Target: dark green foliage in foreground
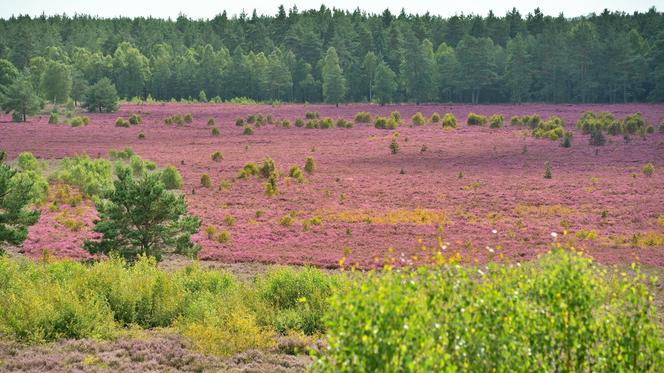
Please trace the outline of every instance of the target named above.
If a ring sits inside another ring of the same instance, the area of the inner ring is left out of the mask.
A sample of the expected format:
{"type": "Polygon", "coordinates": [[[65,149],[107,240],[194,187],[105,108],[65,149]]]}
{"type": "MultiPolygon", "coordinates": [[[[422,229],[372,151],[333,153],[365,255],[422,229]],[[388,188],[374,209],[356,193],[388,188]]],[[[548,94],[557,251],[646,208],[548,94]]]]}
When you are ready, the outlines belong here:
{"type": "Polygon", "coordinates": [[[574,252],[557,249],[536,262],[522,265],[490,265],[477,270],[451,265],[438,268],[424,268],[402,271],[389,270],[357,277],[346,291],[337,293],[331,300],[326,319],[329,350],[320,353],[317,368],[322,371],[346,372],[401,371],[425,372],[456,371],[486,372],[497,371],[591,371],[604,372],[627,371],[660,371],[664,368],[662,351],[664,347],[662,329],[656,320],[654,306],[646,285],[646,278],[636,269],[633,275],[625,275],[593,265],[591,260],[574,252]]]}
{"type": "Polygon", "coordinates": [[[323,6],[316,9],[301,10],[280,8],[277,15],[241,14],[235,17],[224,12],[207,19],[191,19],[182,14],[177,19],[135,18],[102,19],[84,15],[66,16],[15,17],[0,20],[0,85],[9,85],[18,71],[29,71],[34,90],[56,75],[44,73],[61,63],[66,65],[70,74],[61,74],[57,97],[49,90],[40,93],[44,99],[62,101],[61,95],[71,86],[71,96],[78,102],[87,87],[105,77],[111,79],[121,97],[165,100],[178,99],[220,102],[242,97],[237,103],[258,101],[337,102],[353,101],[402,102],[603,102],[664,101],[664,14],[653,7],[646,12],[627,13],[607,10],[574,18],[544,14],[538,8],[524,15],[517,10],[487,9],[484,15],[456,15],[446,18],[430,14],[409,14],[407,8],[399,15],[389,12],[367,13],[359,9],[347,11],[323,6]],[[329,48],[334,48],[337,58],[330,58],[329,48]]]}
{"type": "Polygon", "coordinates": [[[17,245],[21,244],[25,239],[27,235],[27,227],[36,223],[40,215],[39,210],[30,210],[26,207],[33,201],[33,195],[32,191],[35,181],[29,177],[22,177],[18,170],[12,168],[5,163],[5,153],[0,150],[0,253],[2,253],[2,245],[6,243],[17,245]]]}
{"type": "Polygon", "coordinates": [[[138,178],[134,178],[130,170],[120,167],[117,171],[117,179],[114,183],[114,190],[104,196],[108,199],[98,202],[99,221],[95,223],[94,231],[102,234],[101,241],[86,241],[83,247],[91,253],[101,253],[105,254],[116,253],[132,261],[140,255],[155,256],[158,260],[162,254],[170,250],[187,255],[195,255],[200,248],[191,242],[191,235],[197,231],[201,221],[196,217],[188,215],[184,198],[166,190],[159,173],[148,173],[138,178]]]}

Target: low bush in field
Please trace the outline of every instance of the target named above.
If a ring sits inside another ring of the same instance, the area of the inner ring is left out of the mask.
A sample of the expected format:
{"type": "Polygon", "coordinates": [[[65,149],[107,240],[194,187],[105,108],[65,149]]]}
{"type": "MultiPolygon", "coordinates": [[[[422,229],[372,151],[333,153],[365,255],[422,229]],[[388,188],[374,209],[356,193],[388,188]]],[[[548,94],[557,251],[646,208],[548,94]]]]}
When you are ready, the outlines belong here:
{"type": "Polygon", "coordinates": [[[412,116],[411,120],[413,124],[413,125],[418,126],[423,125],[427,123],[427,118],[420,112],[418,112],[412,116]]]}
{"type": "Polygon", "coordinates": [[[299,166],[293,165],[289,170],[289,177],[290,177],[301,183],[305,181],[304,175],[302,171],[299,166]]]}
{"type": "Polygon", "coordinates": [[[402,117],[399,111],[393,111],[390,113],[390,117],[397,125],[400,124],[401,124],[402,118],[402,117]]]}
{"type": "Polygon", "coordinates": [[[485,116],[476,114],[472,112],[468,114],[467,119],[467,124],[470,125],[479,125],[481,126],[486,124],[487,122],[487,117],[485,116]]]}
{"type": "Polygon", "coordinates": [[[372,119],[372,117],[370,113],[368,112],[358,112],[355,116],[354,121],[357,123],[371,123],[372,119]]]}
{"type": "Polygon", "coordinates": [[[534,130],[542,121],[540,115],[525,115],[523,116],[513,116],[510,121],[511,125],[518,126],[526,126],[534,130]]]}
{"type": "Polygon", "coordinates": [[[305,114],[305,118],[308,119],[318,119],[320,116],[319,112],[315,111],[317,112],[306,112],[305,114]]]}
{"type": "Polygon", "coordinates": [[[295,125],[296,127],[300,127],[300,128],[304,126],[305,124],[304,120],[300,118],[299,118],[295,120],[295,125]]]}
{"type": "Polygon", "coordinates": [[[399,124],[399,122],[394,118],[396,117],[391,116],[387,118],[379,116],[377,116],[374,121],[374,124],[375,128],[382,129],[397,129],[399,124]]]}
{"type": "Polygon", "coordinates": [[[70,121],[70,126],[73,127],[78,127],[85,126],[89,124],[89,117],[85,116],[75,116],[77,117],[73,117],[70,121]]]}
{"type": "Polygon", "coordinates": [[[647,124],[646,120],[643,117],[641,113],[636,113],[627,116],[624,118],[622,124],[624,131],[630,134],[634,134],[641,131],[645,131],[647,124]]]}
{"type": "Polygon", "coordinates": [[[216,162],[223,160],[223,156],[221,152],[217,151],[211,155],[211,159],[216,162]]]}
{"type": "Polygon", "coordinates": [[[129,123],[133,125],[137,125],[141,123],[142,123],[142,117],[138,114],[131,114],[129,118],[129,123]]]}
{"type": "Polygon", "coordinates": [[[260,172],[258,166],[254,163],[249,162],[245,164],[239,173],[238,178],[243,179],[251,176],[255,176],[259,175],[260,172]]]}
{"type": "Polygon", "coordinates": [[[457,126],[457,121],[455,116],[451,113],[446,113],[443,117],[441,126],[443,127],[441,128],[456,128],[457,126]]]}
{"type": "Polygon", "coordinates": [[[215,126],[216,127],[212,127],[211,131],[211,135],[215,137],[220,135],[220,133],[219,129],[215,126]]]}
{"type": "Polygon", "coordinates": [[[313,157],[310,156],[306,158],[305,163],[304,170],[309,174],[313,174],[316,168],[315,163],[313,157]]]}
{"type": "Polygon", "coordinates": [[[489,119],[489,127],[492,128],[500,128],[503,126],[504,118],[502,115],[498,114],[493,114],[489,119]]]}
{"type": "Polygon", "coordinates": [[[59,114],[56,112],[51,112],[49,116],[48,123],[51,124],[58,124],[59,120],[59,114]]]}
{"type": "Polygon", "coordinates": [[[501,371],[658,371],[664,368],[661,353],[663,347],[662,326],[656,321],[654,305],[646,284],[646,277],[636,270],[633,276],[593,265],[591,260],[575,252],[557,249],[535,262],[522,265],[491,265],[475,270],[455,265],[399,271],[389,269],[351,278],[350,285],[333,294],[325,319],[329,348],[317,354],[316,369],[322,371],[469,371],[478,372],[501,371]]]}
{"type": "Polygon", "coordinates": [[[167,189],[178,189],[182,187],[183,181],[182,177],[178,171],[175,166],[169,165],[162,171],[161,176],[161,180],[164,185],[167,189]]]}
{"type": "Polygon", "coordinates": [[[243,131],[243,135],[252,135],[254,134],[254,130],[249,126],[245,125],[243,131]]]}
{"type": "Polygon", "coordinates": [[[211,184],[211,179],[209,175],[210,174],[205,173],[201,175],[200,181],[200,185],[205,188],[210,188],[212,183],[211,184]]]}
{"type": "Polygon", "coordinates": [[[120,127],[127,128],[130,126],[130,123],[126,120],[123,118],[117,118],[115,124],[116,127],[120,127]]]}
{"type": "Polygon", "coordinates": [[[342,118],[338,118],[335,124],[335,126],[338,128],[351,128],[353,127],[353,123],[352,122],[342,118]]]}
{"type": "Polygon", "coordinates": [[[82,192],[89,196],[98,196],[113,189],[113,167],[110,161],[103,159],[93,159],[86,155],[80,155],[75,157],[63,159],[59,167],[50,177],[50,179],[60,181],[66,184],[79,187],[82,192]]]}
{"type": "Polygon", "coordinates": [[[623,133],[624,129],[622,123],[615,118],[612,113],[604,112],[585,112],[577,122],[577,127],[585,134],[589,134],[596,130],[604,131],[612,135],[617,135],[623,133]]]}
{"type": "Polygon", "coordinates": [[[441,119],[441,117],[439,113],[438,112],[434,112],[431,117],[431,122],[434,123],[439,123],[441,119]]]}
{"type": "Polygon", "coordinates": [[[235,126],[239,126],[241,127],[245,125],[245,120],[242,118],[237,118],[235,124],[237,125],[235,126]]]}
{"type": "Polygon", "coordinates": [[[545,121],[540,121],[538,125],[533,129],[532,133],[534,137],[539,138],[547,138],[554,141],[563,138],[566,132],[562,119],[556,116],[552,116],[545,121]]]}

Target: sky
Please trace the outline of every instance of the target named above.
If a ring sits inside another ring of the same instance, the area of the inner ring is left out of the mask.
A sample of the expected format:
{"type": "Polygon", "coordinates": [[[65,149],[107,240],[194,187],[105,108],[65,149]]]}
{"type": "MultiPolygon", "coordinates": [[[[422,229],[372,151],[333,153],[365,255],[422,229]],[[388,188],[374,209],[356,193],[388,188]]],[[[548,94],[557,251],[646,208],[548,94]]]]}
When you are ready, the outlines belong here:
{"type": "Polygon", "coordinates": [[[318,9],[323,2],[329,7],[352,10],[358,7],[371,13],[379,13],[388,7],[392,13],[399,13],[403,7],[409,13],[417,13],[422,14],[428,11],[432,14],[448,17],[459,13],[485,15],[491,9],[498,15],[503,15],[514,6],[524,15],[539,7],[544,14],[555,16],[562,12],[568,17],[586,15],[592,12],[599,13],[604,9],[624,11],[630,13],[634,11],[646,11],[654,5],[661,12],[664,8],[664,0],[538,0],[516,0],[506,1],[474,0],[470,1],[402,0],[361,1],[353,0],[285,0],[281,1],[251,0],[232,1],[222,0],[187,0],[183,1],[151,0],[0,0],[0,18],[7,18],[13,15],[26,14],[31,16],[61,14],[88,14],[103,17],[125,16],[129,17],[150,16],[160,18],[175,18],[181,13],[193,18],[211,18],[225,10],[230,15],[239,14],[243,10],[250,15],[255,8],[259,14],[276,14],[278,5],[282,4],[288,9],[295,5],[301,10],[314,8],[318,9]]]}

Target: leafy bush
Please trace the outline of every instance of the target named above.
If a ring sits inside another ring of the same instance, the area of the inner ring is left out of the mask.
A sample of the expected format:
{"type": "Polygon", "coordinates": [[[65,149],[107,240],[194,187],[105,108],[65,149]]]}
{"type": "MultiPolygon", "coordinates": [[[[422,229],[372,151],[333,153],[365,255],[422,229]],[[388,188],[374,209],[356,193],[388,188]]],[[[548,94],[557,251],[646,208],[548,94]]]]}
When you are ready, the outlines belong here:
{"type": "Polygon", "coordinates": [[[317,128],[326,129],[332,128],[334,127],[334,123],[331,118],[327,117],[319,121],[319,127],[317,128]]]}
{"type": "Polygon", "coordinates": [[[216,127],[212,127],[211,131],[211,135],[216,137],[220,135],[220,132],[218,128],[216,127]]]}
{"type": "Polygon", "coordinates": [[[70,123],[71,127],[76,127],[85,126],[89,124],[89,117],[85,116],[76,116],[70,120],[70,123]]]}
{"type": "Polygon", "coordinates": [[[134,151],[130,148],[126,148],[122,150],[110,150],[109,153],[109,158],[112,160],[116,160],[120,159],[124,160],[128,160],[134,155],[135,155],[134,151]]]}
{"type": "Polygon", "coordinates": [[[161,173],[161,180],[164,185],[166,189],[180,189],[183,183],[183,179],[178,171],[175,166],[169,164],[161,173]]]}
{"type": "Polygon", "coordinates": [[[339,128],[351,128],[353,127],[353,123],[352,122],[342,118],[338,118],[340,119],[337,119],[335,126],[339,128]]]}
{"type": "Polygon", "coordinates": [[[467,119],[467,124],[470,125],[484,125],[488,122],[486,116],[476,114],[472,112],[468,114],[467,119]]]}
{"type": "Polygon", "coordinates": [[[209,126],[213,126],[215,125],[215,121],[214,118],[210,117],[209,119],[208,117],[207,125],[209,126]]]}
{"type": "Polygon", "coordinates": [[[545,162],[545,166],[544,177],[546,179],[551,179],[552,177],[552,172],[551,167],[549,161],[545,162]]]}
{"type": "Polygon", "coordinates": [[[434,112],[431,117],[431,122],[434,123],[439,123],[441,121],[441,117],[439,113],[438,112],[434,112]]]}
{"type": "Polygon", "coordinates": [[[368,112],[359,112],[357,113],[356,114],[354,120],[357,123],[371,123],[372,119],[372,117],[370,113],[368,112]]]}
{"type": "Polygon", "coordinates": [[[235,217],[231,215],[227,215],[224,219],[224,224],[228,225],[226,226],[231,226],[235,225],[236,221],[236,219],[235,217]]]}
{"type": "Polygon", "coordinates": [[[267,182],[265,184],[265,194],[269,197],[275,196],[278,192],[277,181],[277,175],[273,173],[267,178],[267,182]]]}
{"type": "Polygon", "coordinates": [[[131,114],[129,118],[129,123],[133,125],[137,125],[141,123],[142,123],[142,117],[138,114],[131,114]]]}
{"type": "Polygon", "coordinates": [[[280,122],[280,126],[283,128],[290,128],[291,126],[291,122],[287,119],[282,119],[280,122]]]}
{"type": "Polygon", "coordinates": [[[652,163],[648,163],[643,166],[642,170],[645,176],[648,177],[652,176],[655,170],[655,168],[653,164],[652,163]]]}
{"type": "Polygon", "coordinates": [[[589,140],[589,144],[593,146],[602,146],[606,143],[606,139],[601,129],[597,128],[595,128],[591,131],[591,135],[589,140]]]}
{"type": "Polygon", "coordinates": [[[305,181],[304,175],[301,169],[296,164],[289,169],[289,177],[290,177],[301,183],[305,181]]]}
{"type": "Polygon", "coordinates": [[[221,152],[217,151],[211,155],[211,159],[216,162],[223,160],[223,156],[221,152]]]}
{"type": "Polygon", "coordinates": [[[303,127],[305,124],[304,120],[300,118],[298,118],[297,120],[296,118],[295,125],[297,127],[303,127]]]}
{"type": "Polygon", "coordinates": [[[392,138],[392,139],[389,145],[389,148],[391,152],[391,154],[397,154],[399,150],[399,145],[396,138],[392,138]]]}
{"type": "Polygon", "coordinates": [[[305,114],[305,118],[308,119],[318,119],[320,116],[319,112],[315,111],[316,112],[306,112],[305,114]]]}
{"type": "Polygon", "coordinates": [[[412,116],[411,120],[414,125],[417,126],[423,125],[427,123],[427,118],[420,112],[418,112],[412,116]]]}
{"type": "Polygon", "coordinates": [[[625,117],[623,120],[623,127],[626,132],[630,134],[634,134],[641,130],[645,129],[647,124],[641,113],[635,113],[625,117]]]}
{"type": "Polygon", "coordinates": [[[661,371],[662,328],[656,320],[654,306],[643,275],[626,276],[594,266],[589,258],[573,252],[557,249],[542,257],[538,262],[521,265],[491,265],[478,271],[454,265],[414,270],[371,272],[365,276],[351,277],[349,287],[334,292],[324,320],[328,338],[328,349],[317,353],[316,370],[340,372],[361,371],[469,371],[474,372],[509,371],[661,371]]]}
{"type": "Polygon", "coordinates": [[[229,231],[227,230],[223,230],[216,236],[217,242],[224,244],[229,242],[231,238],[231,235],[229,231]]]}
{"type": "Polygon", "coordinates": [[[242,179],[251,176],[255,176],[259,174],[259,169],[257,165],[253,163],[246,163],[240,171],[238,177],[242,179]]]}
{"type": "Polygon", "coordinates": [[[243,131],[243,135],[253,135],[254,133],[253,129],[249,126],[245,125],[243,131]]]}
{"type": "Polygon", "coordinates": [[[523,116],[513,116],[511,119],[511,125],[523,126],[527,126],[531,129],[534,129],[538,127],[542,121],[540,115],[525,115],[523,116]]]}
{"type": "Polygon", "coordinates": [[[80,155],[73,158],[64,158],[59,167],[51,176],[52,179],[61,181],[68,185],[77,186],[82,192],[88,196],[99,196],[105,194],[113,189],[113,168],[110,161],[102,159],[92,159],[86,155],[80,155]]]}
{"type": "Polygon", "coordinates": [[[211,187],[211,180],[210,176],[207,173],[203,173],[205,174],[202,174],[200,180],[200,184],[202,187],[209,188],[211,187]]]}
{"type": "Polygon", "coordinates": [[[59,120],[59,116],[57,112],[51,112],[49,116],[48,123],[51,124],[58,124],[59,120]]]}
{"type": "Polygon", "coordinates": [[[304,169],[308,174],[312,174],[315,170],[316,169],[313,157],[310,157],[310,156],[306,158],[305,163],[304,169]]]}
{"type": "Polygon", "coordinates": [[[571,142],[572,136],[573,135],[569,132],[565,132],[565,133],[561,142],[561,147],[566,148],[570,148],[572,144],[571,142]]]}
{"type": "Polygon", "coordinates": [[[500,128],[503,126],[504,118],[503,116],[498,114],[493,114],[489,119],[489,127],[492,128],[500,128]]]}
{"type": "Polygon", "coordinates": [[[534,137],[539,138],[547,138],[551,140],[555,141],[563,137],[566,133],[563,120],[556,116],[552,116],[545,121],[539,121],[539,124],[533,129],[532,133],[534,137]]]}
{"type": "Polygon", "coordinates": [[[115,121],[115,126],[117,127],[121,127],[128,128],[130,125],[128,121],[123,118],[117,118],[116,123],[115,121]]]}
{"type": "Polygon", "coordinates": [[[442,128],[456,128],[457,126],[457,122],[455,116],[451,113],[446,113],[443,118],[442,121],[442,128]]]}
{"type": "Polygon", "coordinates": [[[191,113],[187,113],[189,114],[185,114],[183,118],[183,121],[188,124],[192,123],[193,119],[193,117],[191,113]]]}
{"type": "Polygon", "coordinates": [[[387,127],[387,118],[379,116],[377,116],[374,121],[374,124],[375,128],[380,129],[386,129],[387,127]]]}
{"type": "Polygon", "coordinates": [[[139,140],[144,140],[145,138],[145,134],[142,132],[140,132],[137,137],[138,137],[139,140]]]}
{"type": "Polygon", "coordinates": [[[13,123],[14,122],[23,122],[24,120],[23,114],[15,110],[13,110],[11,115],[13,123]]]}
{"type": "Polygon", "coordinates": [[[400,112],[396,111],[392,111],[390,115],[390,118],[395,122],[398,124],[400,124],[402,119],[400,112]]]}

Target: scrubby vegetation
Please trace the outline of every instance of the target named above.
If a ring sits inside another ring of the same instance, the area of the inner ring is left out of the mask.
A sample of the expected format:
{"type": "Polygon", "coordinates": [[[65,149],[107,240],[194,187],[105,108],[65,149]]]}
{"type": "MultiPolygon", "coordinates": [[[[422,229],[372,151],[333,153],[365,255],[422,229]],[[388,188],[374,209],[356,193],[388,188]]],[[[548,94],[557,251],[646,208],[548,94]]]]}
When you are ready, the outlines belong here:
{"type": "Polygon", "coordinates": [[[457,126],[457,121],[455,116],[451,113],[446,113],[443,118],[442,121],[442,128],[456,128],[457,126]]]}
{"type": "Polygon", "coordinates": [[[420,112],[418,112],[412,116],[411,120],[413,124],[413,125],[418,126],[423,125],[427,123],[427,118],[420,112]]]}
{"type": "Polygon", "coordinates": [[[493,114],[489,119],[489,127],[492,128],[500,128],[503,126],[504,118],[502,115],[498,114],[493,114]]]}
{"type": "Polygon", "coordinates": [[[371,123],[372,119],[372,117],[370,113],[368,112],[358,112],[355,116],[354,121],[357,123],[371,123]]]}
{"type": "Polygon", "coordinates": [[[486,124],[487,120],[486,116],[476,114],[472,112],[468,114],[467,119],[467,124],[470,125],[479,125],[481,126],[486,124]]]}

